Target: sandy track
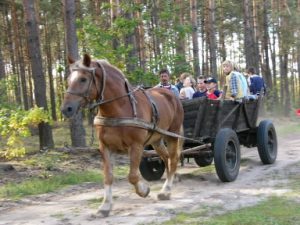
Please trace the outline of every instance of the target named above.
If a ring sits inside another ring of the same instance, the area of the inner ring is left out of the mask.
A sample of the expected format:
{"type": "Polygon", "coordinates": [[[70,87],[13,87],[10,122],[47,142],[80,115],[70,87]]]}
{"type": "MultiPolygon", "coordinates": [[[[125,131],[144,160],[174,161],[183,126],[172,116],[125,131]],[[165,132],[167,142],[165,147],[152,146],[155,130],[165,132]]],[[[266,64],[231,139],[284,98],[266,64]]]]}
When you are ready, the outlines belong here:
{"type": "Polygon", "coordinates": [[[243,162],[237,180],[231,183],[221,183],[214,172],[201,173],[199,176],[191,175],[191,172],[200,169],[193,163],[189,163],[183,168],[179,168],[180,179],[175,183],[172,195],[172,199],[168,201],[157,201],[156,196],[164,181],[150,182],[151,192],[149,196],[144,199],[137,196],[134,192],[130,184],[125,180],[114,183],[113,193],[114,195],[114,206],[110,216],[106,218],[95,218],[91,215],[95,213],[100,203],[100,199],[103,195],[103,189],[92,184],[87,184],[73,187],[51,194],[42,195],[24,199],[17,202],[4,202],[0,203],[0,224],[31,225],[39,224],[50,225],[72,225],[117,224],[144,224],[168,220],[179,212],[185,211],[190,212],[204,208],[212,214],[221,213],[227,210],[231,210],[255,204],[259,201],[271,195],[279,195],[288,191],[282,184],[287,182],[285,177],[289,170],[294,169],[300,170],[300,166],[290,166],[300,161],[300,145],[299,134],[294,134],[284,138],[279,138],[279,148],[278,157],[276,163],[272,165],[262,165],[259,158],[256,148],[249,149],[245,148],[242,149],[242,158],[243,162]]]}

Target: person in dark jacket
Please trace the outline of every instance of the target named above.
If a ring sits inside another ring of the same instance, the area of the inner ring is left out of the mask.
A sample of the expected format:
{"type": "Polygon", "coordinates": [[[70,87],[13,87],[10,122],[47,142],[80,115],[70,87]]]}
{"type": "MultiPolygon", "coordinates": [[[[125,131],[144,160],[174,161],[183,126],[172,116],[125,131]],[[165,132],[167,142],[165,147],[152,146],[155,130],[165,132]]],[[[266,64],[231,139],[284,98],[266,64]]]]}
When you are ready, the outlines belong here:
{"type": "Polygon", "coordinates": [[[197,91],[193,94],[193,98],[202,97],[206,96],[207,89],[206,86],[205,80],[203,76],[199,76],[197,79],[197,89],[196,87],[197,91]]]}
{"type": "Polygon", "coordinates": [[[265,94],[266,86],[265,88],[265,83],[262,77],[258,75],[255,73],[255,69],[253,67],[249,67],[247,71],[248,75],[248,83],[251,95],[259,95],[261,90],[263,90],[263,94],[265,94]]]}

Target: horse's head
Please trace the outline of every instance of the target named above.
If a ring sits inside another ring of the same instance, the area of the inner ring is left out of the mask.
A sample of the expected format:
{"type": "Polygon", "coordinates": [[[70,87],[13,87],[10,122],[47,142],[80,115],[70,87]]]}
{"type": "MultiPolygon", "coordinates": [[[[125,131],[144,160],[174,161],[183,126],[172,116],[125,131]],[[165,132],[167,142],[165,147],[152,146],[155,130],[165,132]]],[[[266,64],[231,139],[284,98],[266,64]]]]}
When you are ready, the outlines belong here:
{"type": "Polygon", "coordinates": [[[65,94],[64,99],[61,109],[64,116],[68,117],[72,117],[79,109],[79,108],[96,99],[98,94],[97,87],[96,67],[92,65],[93,63],[89,55],[85,54],[83,60],[79,60],[75,62],[74,60],[69,57],[70,70],[70,74],[68,77],[68,88],[65,94]]]}

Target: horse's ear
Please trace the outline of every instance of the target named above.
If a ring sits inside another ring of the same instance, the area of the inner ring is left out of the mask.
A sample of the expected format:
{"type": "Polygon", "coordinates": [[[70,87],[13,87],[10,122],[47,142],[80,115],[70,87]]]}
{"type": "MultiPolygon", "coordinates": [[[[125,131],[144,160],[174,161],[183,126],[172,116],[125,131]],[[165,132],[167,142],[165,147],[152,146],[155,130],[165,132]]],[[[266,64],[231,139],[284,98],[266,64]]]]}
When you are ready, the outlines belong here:
{"type": "Polygon", "coordinates": [[[85,66],[89,67],[91,63],[91,58],[88,54],[84,54],[83,63],[85,66]]]}
{"type": "Polygon", "coordinates": [[[68,63],[70,64],[72,64],[76,61],[71,57],[73,56],[68,55],[68,63]]]}

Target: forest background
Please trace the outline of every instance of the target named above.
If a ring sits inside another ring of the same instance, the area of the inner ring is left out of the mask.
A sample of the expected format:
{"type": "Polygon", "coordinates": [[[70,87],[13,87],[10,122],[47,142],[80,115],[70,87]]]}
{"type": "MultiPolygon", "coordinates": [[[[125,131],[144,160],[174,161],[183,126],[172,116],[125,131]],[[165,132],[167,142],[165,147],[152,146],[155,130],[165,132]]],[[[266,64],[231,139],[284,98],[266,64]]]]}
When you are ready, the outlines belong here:
{"type": "MultiPolygon", "coordinates": [[[[234,61],[244,70],[251,65],[264,77],[267,87],[267,96],[265,100],[265,112],[288,117],[294,117],[296,108],[300,108],[300,0],[163,0],[130,0],[124,1],[112,0],[0,0],[0,123],[1,141],[6,141],[0,152],[9,157],[23,155],[25,150],[18,138],[29,134],[33,127],[37,125],[40,139],[40,149],[51,148],[55,145],[52,135],[52,121],[63,121],[60,108],[66,85],[66,79],[68,72],[67,55],[77,59],[85,53],[89,53],[94,58],[107,60],[121,69],[133,85],[154,86],[159,80],[157,74],[160,69],[166,67],[171,71],[174,83],[181,72],[190,72],[196,77],[200,75],[216,77],[223,85],[224,79],[220,64],[228,58],[234,61]]],[[[77,117],[71,120],[69,125],[72,146],[87,146],[83,122],[88,113],[79,113],[77,117]]]]}

